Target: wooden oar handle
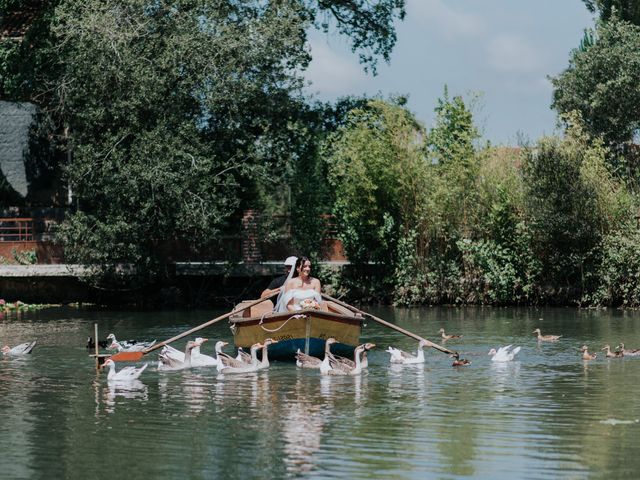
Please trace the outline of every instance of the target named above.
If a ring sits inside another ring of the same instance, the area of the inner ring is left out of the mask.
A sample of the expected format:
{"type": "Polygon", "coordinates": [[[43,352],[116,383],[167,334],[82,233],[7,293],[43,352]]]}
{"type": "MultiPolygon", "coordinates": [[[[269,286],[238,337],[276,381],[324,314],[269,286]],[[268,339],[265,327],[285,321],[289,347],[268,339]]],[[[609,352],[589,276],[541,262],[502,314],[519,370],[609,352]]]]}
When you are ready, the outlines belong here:
{"type": "Polygon", "coordinates": [[[191,334],[201,330],[207,327],[225,319],[235,314],[245,310],[265,301],[270,299],[279,293],[280,289],[279,287],[272,294],[254,301],[243,307],[220,316],[182,333],[162,342],[156,344],[149,348],[146,349],[141,353],[146,354],[191,334]]]}
{"type": "Polygon", "coordinates": [[[263,298],[254,301],[243,307],[220,316],[182,333],[171,338],[156,344],[142,351],[134,352],[118,352],[110,358],[115,361],[138,361],[145,355],[168,344],[187,336],[225,319],[235,314],[252,307],[271,298],[277,294],[278,294],[280,289],[278,288],[271,294],[263,298]]]}
{"type": "Polygon", "coordinates": [[[387,327],[397,331],[416,340],[425,342],[430,347],[453,356],[459,359],[459,354],[440,345],[430,341],[414,333],[397,326],[386,321],[371,314],[358,309],[348,304],[326,294],[321,294],[323,298],[338,304],[350,310],[355,313],[359,313],[387,327]]]}

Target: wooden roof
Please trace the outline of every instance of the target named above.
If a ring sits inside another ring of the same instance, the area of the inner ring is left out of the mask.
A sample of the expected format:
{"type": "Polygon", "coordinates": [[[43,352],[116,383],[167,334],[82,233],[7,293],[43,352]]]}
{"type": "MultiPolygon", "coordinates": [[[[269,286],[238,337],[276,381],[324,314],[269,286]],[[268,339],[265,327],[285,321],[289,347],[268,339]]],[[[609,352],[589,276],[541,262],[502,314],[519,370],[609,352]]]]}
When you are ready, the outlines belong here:
{"type": "Polygon", "coordinates": [[[0,17],[0,40],[10,39],[13,40],[22,40],[22,39],[36,17],[45,0],[25,0],[22,5],[0,17]]]}

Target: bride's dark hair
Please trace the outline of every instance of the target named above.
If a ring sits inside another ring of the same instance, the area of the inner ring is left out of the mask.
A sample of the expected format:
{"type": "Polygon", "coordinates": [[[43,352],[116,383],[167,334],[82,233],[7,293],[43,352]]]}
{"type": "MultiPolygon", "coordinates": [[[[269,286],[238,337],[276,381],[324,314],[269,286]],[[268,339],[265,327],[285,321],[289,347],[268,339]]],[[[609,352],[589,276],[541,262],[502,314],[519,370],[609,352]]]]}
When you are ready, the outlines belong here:
{"type": "Polygon", "coordinates": [[[309,258],[305,256],[302,256],[297,259],[295,267],[295,271],[292,277],[293,278],[299,276],[298,268],[302,265],[307,261],[312,262],[309,258]]]}

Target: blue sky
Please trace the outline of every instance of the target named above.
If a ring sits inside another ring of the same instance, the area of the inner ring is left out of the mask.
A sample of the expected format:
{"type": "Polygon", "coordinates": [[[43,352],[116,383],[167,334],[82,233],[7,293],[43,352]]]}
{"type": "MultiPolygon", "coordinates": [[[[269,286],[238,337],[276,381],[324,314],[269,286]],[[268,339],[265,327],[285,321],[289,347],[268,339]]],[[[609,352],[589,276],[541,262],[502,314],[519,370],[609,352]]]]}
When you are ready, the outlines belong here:
{"type": "Polygon", "coordinates": [[[312,63],[305,75],[311,83],[307,90],[321,100],[333,100],[344,95],[381,94],[385,97],[394,94],[409,94],[408,106],[428,128],[432,125],[434,108],[446,84],[451,95],[461,95],[470,100],[477,93],[481,94],[473,110],[476,122],[484,137],[496,144],[517,145],[519,134],[532,141],[544,134],[554,134],[557,115],[550,108],[552,89],[547,77],[556,75],[567,67],[570,51],[578,45],[585,29],[594,25],[593,17],[579,0],[407,0],[407,15],[404,21],[396,24],[398,39],[389,64],[380,63],[377,78],[364,72],[355,54],[351,53],[347,39],[315,32],[311,34],[312,63]]]}

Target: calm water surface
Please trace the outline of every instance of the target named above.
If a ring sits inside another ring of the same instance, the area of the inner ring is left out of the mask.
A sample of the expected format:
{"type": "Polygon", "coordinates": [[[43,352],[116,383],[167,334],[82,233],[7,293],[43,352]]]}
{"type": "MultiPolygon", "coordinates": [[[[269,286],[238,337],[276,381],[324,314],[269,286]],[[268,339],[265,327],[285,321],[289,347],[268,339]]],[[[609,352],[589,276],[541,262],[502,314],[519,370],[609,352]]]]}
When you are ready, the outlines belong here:
{"type": "MultiPolygon", "coordinates": [[[[377,342],[378,348],[371,353],[369,371],[357,378],[321,377],[317,372],[299,370],[291,363],[272,363],[270,370],[251,375],[218,377],[213,369],[204,368],[175,372],[157,372],[154,353],[140,381],[126,388],[107,385],[105,373],[97,374],[83,344],[97,321],[103,339],[111,331],[121,338],[165,339],[222,313],[217,311],[127,312],[84,311],[59,308],[0,319],[0,342],[12,345],[37,338],[38,344],[32,355],[17,359],[0,358],[0,478],[65,478],[388,478],[401,479],[446,478],[601,478],[605,476],[636,478],[640,467],[640,397],[636,393],[640,371],[640,357],[582,362],[577,349],[584,343],[597,352],[606,343],[640,349],[640,313],[584,312],[568,309],[371,309],[375,314],[433,340],[440,327],[464,337],[446,344],[473,362],[470,366],[455,369],[447,356],[430,349],[425,366],[393,368],[384,349],[389,345],[415,351],[416,342],[370,322],[363,331],[363,340],[377,342]],[[505,343],[523,346],[516,363],[493,365],[486,351],[505,343]],[[538,344],[531,331],[538,326],[544,333],[563,334],[561,342],[538,344]]],[[[233,338],[225,323],[204,332],[212,340],[233,338]]],[[[204,345],[203,352],[211,354],[212,342],[204,345]]]]}

